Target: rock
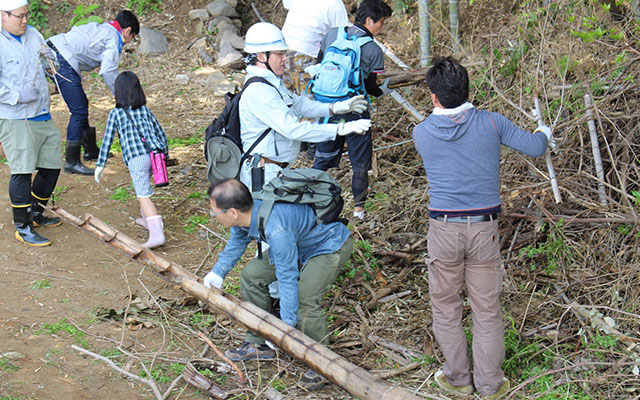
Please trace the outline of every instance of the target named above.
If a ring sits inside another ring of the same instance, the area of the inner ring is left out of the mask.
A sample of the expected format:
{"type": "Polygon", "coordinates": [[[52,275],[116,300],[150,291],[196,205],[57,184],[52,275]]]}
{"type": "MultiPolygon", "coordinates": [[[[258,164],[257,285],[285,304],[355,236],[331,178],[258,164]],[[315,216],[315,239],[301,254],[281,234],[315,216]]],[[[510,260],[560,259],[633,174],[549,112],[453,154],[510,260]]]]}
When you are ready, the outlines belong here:
{"type": "Polygon", "coordinates": [[[238,3],[238,1],[236,0],[224,0],[230,5],[234,8],[236,8],[238,3]]]}
{"type": "Polygon", "coordinates": [[[190,11],[189,11],[188,15],[190,19],[190,20],[194,20],[199,19],[203,21],[207,21],[209,18],[209,14],[207,10],[205,9],[195,9],[190,11]]]}
{"type": "Polygon", "coordinates": [[[241,29],[242,27],[242,21],[239,19],[232,19],[233,24],[235,25],[237,29],[241,29]]]}
{"type": "Polygon", "coordinates": [[[213,18],[221,16],[234,17],[238,17],[237,10],[236,12],[235,8],[226,1],[222,0],[216,0],[206,5],[206,9],[213,18]]]}
{"type": "Polygon", "coordinates": [[[164,34],[156,30],[145,28],[140,28],[140,32],[139,35],[141,40],[137,50],[140,54],[162,54],[167,52],[168,48],[168,42],[164,34]]]}
{"type": "Polygon", "coordinates": [[[243,55],[237,50],[228,42],[222,42],[220,46],[220,51],[218,56],[217,65],[219,67],[224,68],[243,69],[245,66],[244,62],[242,61],[243,55]]]}
{"type": "Polygon", "coordinates": [[[209,40],[208,36],[200,36],[202,37],[196,39],[190,43],[187,47],[187,49],[200,49],[205,48],[209,44],[209,40]]]}
{"type": "Polygon", "coordinates": [[[9,352],[8,352],[0,354],[0,358],[7,360],[20,360],[24,358],[24,356],[17,352],[11,351],[9,352]]]}
{"type": "Polygon", "coordinates": [[[189,79],[188,75],[184,74],[177,74],[175,77],[175,81],[180,84],[186,85],[189,81],[189,79]]]}
{"type": "Polygon", "coordinates": [[[225,30],[230,30],[236,34],[238,34],[238,29],[229,17],[218,17],[209,22],[207,28],[208,32],[218,35],[222,34],[225,30]]]}
{"type": "Polygon", "coordinates": [[[224,96],[228,92],[234,93],[237,87],[236,83],[229,80],[226,75],[221,72],[217,70],[208,76],[206,83],[206,87],[213,91],[214,96],[224,96]]]}
{"type": "Polygon", "coordinates": [[[236,49],[243,50],[245,42],[243,38],[239,36],[231,30],[227,30],[222,33],[220,41],[220,45],[222,49],[223,43],[229,43],[236,49]]]}
{"type": "Polygon", "coordinates": [[[246,73],[242,72],[236,72],[231,75],[232,81],[238,85],[240,87],[242,87],[243,86],[245,81],[246,81],[246,73]]]}
{"type": "Polygon", "coordinates": [[[212,64],[214,60],[213,59],[209,53],[203,48],[202,48],[198,50],[198,54],[204,63],[208,64],[212,64]]]}

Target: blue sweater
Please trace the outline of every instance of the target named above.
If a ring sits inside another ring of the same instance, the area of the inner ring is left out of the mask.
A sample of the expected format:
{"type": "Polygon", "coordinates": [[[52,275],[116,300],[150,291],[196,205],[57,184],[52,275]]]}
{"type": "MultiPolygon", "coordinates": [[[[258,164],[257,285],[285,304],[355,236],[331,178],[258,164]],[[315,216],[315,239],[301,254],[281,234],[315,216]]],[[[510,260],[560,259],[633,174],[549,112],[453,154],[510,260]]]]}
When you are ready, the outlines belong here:
{"type": "Polygon", "coordinates": [[[477,110],[468,102],[454,109],[435,108],[434,113],[414,128],[413,135],[415,147],[422,158],[428,179],[430,200],[429,209],[431,218],[444,213],[473,215],[499,211],[501,203],[499,169],[501,144],[514,149],[527,155],[536,157],[544,154],[548,143],[547,137],[541,132],[532,134],[515,126],[509,119],[498,113],[477,110]]]}

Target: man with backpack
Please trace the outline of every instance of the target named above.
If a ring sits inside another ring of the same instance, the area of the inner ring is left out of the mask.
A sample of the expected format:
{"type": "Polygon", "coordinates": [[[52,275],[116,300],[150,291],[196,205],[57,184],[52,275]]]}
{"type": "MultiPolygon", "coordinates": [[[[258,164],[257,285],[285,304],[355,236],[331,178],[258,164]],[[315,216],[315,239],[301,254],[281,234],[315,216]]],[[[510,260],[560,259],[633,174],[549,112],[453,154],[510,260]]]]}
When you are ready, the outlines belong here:
{"type": "MultiPolygon", "coordinates": [[[[247,187],[238,180],[230,179],[218,182],[209,188],[211,213],[219,223],[231,230],[231,236],[213,268],[204,278],[204,286],[222,288],[224,277],[239,261],[251,240],[263,240],[270,245],[268,252],[248,263],[241,271],[241,291],[243,300],[254,304],[267,311],[271,311],[272,305],[268,285],[277,280],[280,287],[280,318],[289,325],[298,329],[320,343],[327,344],[329,335],[326,320],[320,304],[323,296],[330,288],[342,268],[350,258],[353,245],[348,228],[342,222],[317,223],[317,216],[310,205],[276,202],[260,230],[260,213],[264,200],[253,199],[247,187]]],[[[247,330],[245,343],[238,348],[225,351],[225,356],[234,361],[275,358],[275,351],[268,346],[263,338],[247,330]]],[[[326,379],[309,369],[302,377],[300,384],[310,390],[316,389],[327,383],[326,379]]]]}
{"type": "MultiPolygon", "coordinates": [[[[390,92],[386,81],[379,87],[377,83],[377,74],[384,72],[384,53],[373,41],[373,37],[382,31],[385,21],[392,13],[391,8],[381,0],[363,0],[356,12],[354,25],[350,27],[341,27],[330,30],[322,41],[321,48],[318,59],[323,60],[313,72],[312,89],[316,100],[329,102],[364,94],[380,97],[390,92]],[[341,64],[346,61],[344,75],[335,74],[342,72],[334,66],[341,64]],[[348,81],[340,78],[347,75],[348,81]]],[[[338,137],[334,140],[317,144],[314,168],[325,170],[339,167],[345,141],[348,147],[348,152],[353,171],[352,188],[354,199],[354,217],[364,219],[364,206],[369,185],[368,174],[372,160],[372,142],[370,129],[363,135],[350,135],[338,137]]],[[[351,113],[330,118],[328,122],[332,123],[356,120],[362,118],[370,119],[370,114],[368,109],[361,113],[351,113]]]]}
{"type": "Polygon", "coordinates": [[[433,318],[433,330],[445,360],[444,366],[434,376],[436,383],[447,391],[461,395],[472,395],[475,389],[486,400],[496,400],[505,396],[509,390],[510,385],[501,368],[505,353],[503,324],[500,300],[503,272],[500,257],[500,242],[498,234],[498,214],[501,210],[500,191],[500,158],[501,146],[507,146],[535,158],[544,154],[551,136],[551,129],[542,125],[532,133],[519,128],[501,114],[476,109],[469,101],[469,79],[467,71],[457,60],[449,57],[433,60],[433,66],[426,72],[426,80],[434,106],[433,113],[413,130],[414,144],[423,161],[429,184],[429,196],[428,279],[433,318]],[[467,341],[462,322],[463,305],[460,293],[464,281],[473,319],[473,373],[471,372],[467,341]]]}
{"type": "Polygon", "coordinates": [[[285,72],[286,51],[288,47],[280,29],[271,23],[261,22],[255,24],[248,29],[245,39],[245,52],[249,54],[245,59],[247,63],[247,83],[258,78],[262,81],[245,86],[239,104],[239,116],[242,147],[245,151],[253,146],[252,154],[242,164],[240,171],[240,180],[253,191],[259,190],[263,184],[274,178],[279,170],[286,168],[297,158],[301,141],[316,143],[335,139],[338,135],[363,134],[370,128],[371,120],[362,118],[346,122],[323,124],[301,120],[301,118],[318,118],[353,112],[363,112],[366,108],[366,101],[361,97],[355,97],[331,104],[314,101],[304,96],[292,95],[286,88],[281,78],[285,72]]]}
{"type": "Polygon", "coordinates": [[[98,159],[99,149],[96,144],[96,129],[89,126],[89,108],[87,96],[82,86],[82,72],[100,68],[99,73],[110,90],[114,93],[120,55],[124,44],[131,42],[139,32],[140,26],[136,17],[131,11],[125,10],[119,13],[114,20],[101,24],[95,22],[73,27],[69,32],[56,35],[47,40],[47,45],[56,53],[61,68],[55,76],[63,98],[71,114],[67,128],[66,147],[66,161],[63,168],[66,173],[85,175],[94,175],[94,170],[87,167],[80,160],[81,145],[84,147],[84,160],[98,159]]]}

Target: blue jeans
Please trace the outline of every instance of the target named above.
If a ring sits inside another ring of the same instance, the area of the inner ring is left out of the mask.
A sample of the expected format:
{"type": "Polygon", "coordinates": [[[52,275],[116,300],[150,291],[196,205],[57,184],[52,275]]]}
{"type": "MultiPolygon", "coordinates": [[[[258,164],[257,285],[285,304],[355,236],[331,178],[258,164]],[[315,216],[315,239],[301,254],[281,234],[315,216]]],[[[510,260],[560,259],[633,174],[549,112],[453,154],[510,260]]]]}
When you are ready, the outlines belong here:
{"type": "Polygon", "coordinates": [[[81,141],[84,132],[89,126],[88,114],[89,114],[87,97],[83,89],[81,76],[73,69],[64,57],[59,54],[57,56],[60,65],[60,69],[56,77],[63,98],[71,114],[67,129],[67,141],[81,141]]]}

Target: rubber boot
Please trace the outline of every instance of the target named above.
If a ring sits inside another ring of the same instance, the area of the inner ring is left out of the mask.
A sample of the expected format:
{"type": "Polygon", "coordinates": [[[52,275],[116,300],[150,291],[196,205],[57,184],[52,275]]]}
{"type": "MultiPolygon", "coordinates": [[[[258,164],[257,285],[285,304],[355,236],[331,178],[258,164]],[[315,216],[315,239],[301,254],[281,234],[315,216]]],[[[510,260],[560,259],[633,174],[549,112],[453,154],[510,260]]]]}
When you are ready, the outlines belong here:
{"type": "Polygon", "coordinates": [[[45,209],[39,204],[41,203],[46,205],[48,199],[45,200],[36,198],[32,195],[31,216],[34,227],[42,226],[43,227],[54,227],[62,225],[61,219],[57,217],[48,217],[43,215],[45,209]]]}
{"type": "Polygon", "coordinates": [[[80,141],[74,141],[68,140],[66,143],[66,161],[64,165],[64,171],[71,174],[90,175],[94,175],[94,169],[88,168],[82,164],[80,158],[80,154],[81,146],[80,141]]]}
{"type": "Polygon", "coordinates": [[[51,245],[51,241],[35,232],[32,224],[30,207],[16,207],[12,206],[14,224],[16,228],[15,237],[17,240],[31,246],[42,247],[51,245]]]}
{"type": "Polygon", "coordinates": [[[98,159],[100,149],[97,147],[96,140],[96,127],[87,127],[83,133],[82,138],[81,144],[84,150],[83,154],[83,158],[85,161],[94,160],[98,159]]]}
{"type": "Polygon", "coordinates": [[[166,242],[164,234],[164,230],[162,218],[160,215],[156,215],[146,218],[146,222],[149,230],[149,240],[142,246],[149,248],[154,248],[160,246],[166,242]]]}
{"type": "Polygon", "coordinates": [[[142,207],[140,207],[140,211],[141,217],[136,218],[135,223],[141,226],[145,229],[148,230],[148,228],[146,220],[143,212],[142,207]]]}

